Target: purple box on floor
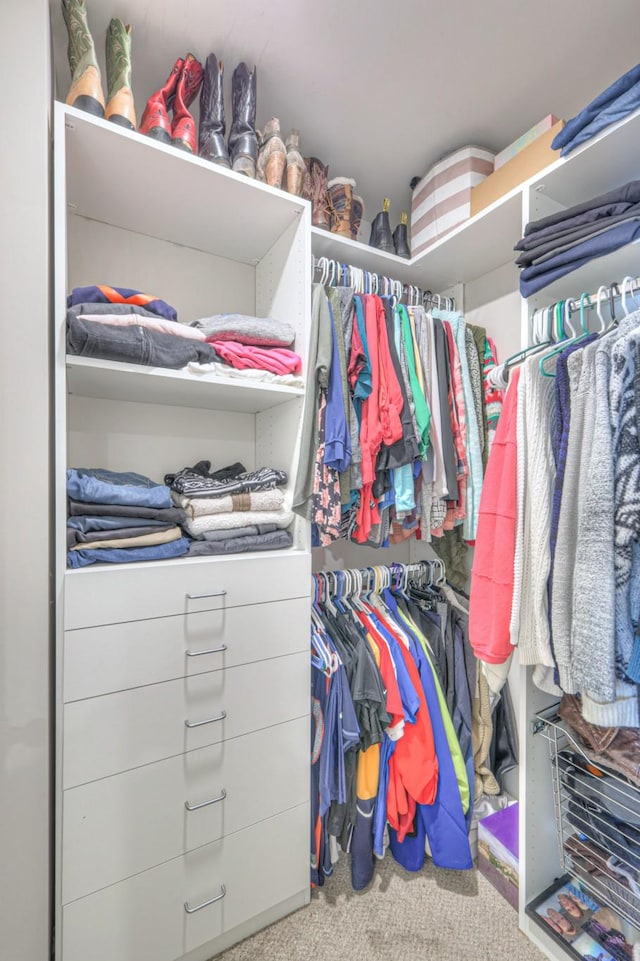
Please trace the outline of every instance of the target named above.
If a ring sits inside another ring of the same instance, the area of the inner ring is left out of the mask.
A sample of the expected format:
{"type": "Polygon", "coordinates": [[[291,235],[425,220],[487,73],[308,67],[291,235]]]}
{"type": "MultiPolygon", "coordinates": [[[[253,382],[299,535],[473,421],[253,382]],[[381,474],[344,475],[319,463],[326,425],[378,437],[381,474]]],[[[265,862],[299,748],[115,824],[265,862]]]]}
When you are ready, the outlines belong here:
{"type": "Polygon", "coordinates": [[[519,828],[518,824],[519,806],[517,802],[508,807],[496,812],[481,820],[478,825],[478,869],[517,911],[518,905],[519,863],[519,828]]]}

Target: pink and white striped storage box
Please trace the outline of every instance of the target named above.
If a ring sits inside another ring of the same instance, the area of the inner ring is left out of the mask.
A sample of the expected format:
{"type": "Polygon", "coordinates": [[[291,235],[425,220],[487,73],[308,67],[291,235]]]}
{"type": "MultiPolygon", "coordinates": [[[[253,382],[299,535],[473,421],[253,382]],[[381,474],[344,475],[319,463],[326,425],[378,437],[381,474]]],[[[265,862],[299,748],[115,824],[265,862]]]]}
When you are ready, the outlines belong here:
{"type": "Polygon", "coordinates": [[[489,150],[475,145],[461,148],[434,164],[413,190],[411,214],[411,254],[415,256],[470,217],[471,189],[483,181],[494,169],[495,153],[489,150]]]}

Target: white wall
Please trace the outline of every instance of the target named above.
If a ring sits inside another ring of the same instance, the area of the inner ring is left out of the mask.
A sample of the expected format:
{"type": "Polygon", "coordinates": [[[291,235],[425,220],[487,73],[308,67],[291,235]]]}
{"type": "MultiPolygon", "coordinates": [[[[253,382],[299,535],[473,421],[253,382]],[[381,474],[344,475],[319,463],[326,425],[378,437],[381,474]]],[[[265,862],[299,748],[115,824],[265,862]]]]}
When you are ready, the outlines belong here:
{"type": "Polygon", "coordinates": [[[3,228],[0,261],[3,339],[0,360],[0,498],[4,508],[0,555],[0,856],[0,954],[11,961],[45,961],[50,955],[50,776],[49,459],[49,389],[48,158],[49,58],[48,11],[45,0],[0,3],[0,76],[2,83],[2,150],[0,154],[0,222],[3,228]]]}

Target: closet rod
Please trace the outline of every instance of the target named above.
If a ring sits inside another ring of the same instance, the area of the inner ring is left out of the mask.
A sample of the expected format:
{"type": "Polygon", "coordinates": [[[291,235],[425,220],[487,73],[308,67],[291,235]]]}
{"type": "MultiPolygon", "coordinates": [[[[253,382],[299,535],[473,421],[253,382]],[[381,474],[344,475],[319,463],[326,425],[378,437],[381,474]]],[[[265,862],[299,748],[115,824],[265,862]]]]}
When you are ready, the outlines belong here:
{"type": "Polygon", "coordinates": [[[390,277],[360,268],[324,256],[319,258],[312,257],[312,264],[314,271],[321,271],[320,283],[324,286],[336,286],[340,285],[352,287],[356,293],[369,293],[396,297],[398,301],[405,300],[408,306],[434,306],[447,310],[455,311],[455,298],[434,294],[429,290],[425,291],[416,285],[405,284],[390,277]]]}
{"type": "Polygon", "coordinates": [[[602,306],[608,304],[611,321],[615,316],[615,301],[619,300],[622,304],[623,310],[627,313],[627,298],[631,297],[636,309],[640,309],[640,305],[634,295],[640,291],[640,278],[628,275],[620,282],[612,282],[608,285],[601,285],[596,293],[583,292],[579,297],[553,303],[543,308],[537,308],[532,311],[531,318],[531,327],[535,344],[552,338],[551,329],[551,318],[554,311],[561,305],[564,317],[587,310],[595,310],[603,323],[602,306]]]}
{"type": "Polygon", "coordinates": [[[405,581],[414,574],[423,579],[428,575],[427,587],[438,587],[445,583],[446,578],[445,565],[439,557],[412,563],[394,563],[390,565],[378,565],[362,568],[332,570],[319,572],[313,575],[314,589],[320,589],[324,596],[334,597],[347,596],[365,592],[377,591],[398,582],[405,581]]]}

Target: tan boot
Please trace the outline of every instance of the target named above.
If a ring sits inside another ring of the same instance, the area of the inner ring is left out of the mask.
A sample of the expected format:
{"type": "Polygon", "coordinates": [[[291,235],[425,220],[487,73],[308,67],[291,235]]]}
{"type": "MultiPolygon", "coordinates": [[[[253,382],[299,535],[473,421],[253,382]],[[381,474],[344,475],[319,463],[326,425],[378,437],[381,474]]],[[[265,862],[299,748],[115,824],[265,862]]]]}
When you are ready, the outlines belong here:
{"type": "Polygon", "coordinates": [[[352,237],[351,215],[353,196],[353,191],[355,187],[355,180],[343,177],[337,177],[328,182],[327,188],[328,202],[330,218],[330,229],[333,233],[350,238],[352,237]]]}
{"type": "Polygon", "coordinates": [[[257,164],[257,178],[271,186],[281,188],[285,169],[287,155],[285,145],[280,136],[280,123],[278,118],[272,118],[265,126],[259,150],[257,164]]]}
{"type": "Polygon", "coordinates": [[[104,94],[102,88],[101,77],[92,36],[88,27],[85,0],[62,0],[62,11],[68,34],[68,56],[72,77],[72,83],[65,103],[100,117],[104,117],[104,94]]]}
{"type": "Polygon", "coordinates": [[[299,132],[293,129],[286,140],[286,188],[289,193],[298,196],[302,196],[303,192],[306,170],[305,163],[299,148],[299,132]]]}
{"type": "Polygon", "coordinates": [[[105,117],[113,122],[132,130],[136,130],[136,115],[131,83],[131,26],[123,24],[121,20],[114,18],[109,23],[106,40],[107,86],[108,90],[105,117]]]}

